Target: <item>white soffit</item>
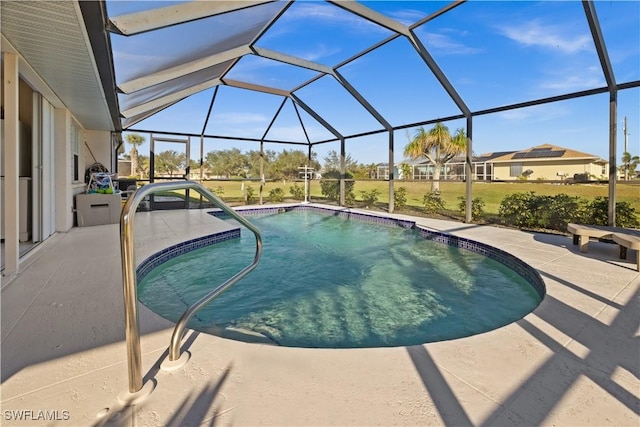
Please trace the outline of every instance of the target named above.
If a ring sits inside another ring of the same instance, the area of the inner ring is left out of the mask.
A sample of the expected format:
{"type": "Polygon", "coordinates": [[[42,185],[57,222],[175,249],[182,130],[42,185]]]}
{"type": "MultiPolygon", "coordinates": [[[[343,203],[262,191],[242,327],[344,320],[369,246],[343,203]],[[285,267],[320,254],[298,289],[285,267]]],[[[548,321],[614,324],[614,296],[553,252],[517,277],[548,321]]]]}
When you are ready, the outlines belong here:
{"type": "Polygon", "coordinates": [[[113,125],[85,30],[79,7],[76,1],[21,1],[1,0],[0,4],[1,12],[1,32],[6,38],[71,112],[84,128],[92,130],[113,130],[113,125]]]}

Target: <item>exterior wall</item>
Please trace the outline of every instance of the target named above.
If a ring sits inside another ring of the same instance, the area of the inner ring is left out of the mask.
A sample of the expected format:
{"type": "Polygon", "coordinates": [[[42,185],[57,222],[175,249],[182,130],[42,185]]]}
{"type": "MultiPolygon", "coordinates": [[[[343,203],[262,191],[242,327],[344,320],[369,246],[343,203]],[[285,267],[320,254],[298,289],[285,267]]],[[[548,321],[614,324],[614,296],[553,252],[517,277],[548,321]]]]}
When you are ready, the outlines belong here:
{"type": "MultiPolygon", "coordinates": [[[[542,161],[532,162],[522,161],[522,171],[531,170],[534,172],[528,177],[528,180],[535,180],[539,179],[550,180],[558,180],[563,178],[558,174],[564,174],[565,178],[571,178],[576,174],[583,174],[587,173],[598,178],[602,176],[607,177],[608,173],[608,165],[605,165],[603,174],[603,166],[588,160],[579,160],[563,159],[555,161],[542,161]]],[[[493,180],[517,180],[519,177],[510,176],[511,163],[494,163],[493,180]]],[[[518,163],[517,159],[512,163],[518,163]]]]}
{"type": "MultiPolygon", "coordinates": [[[[111,134],[107,131],[99,131],[88,130],[81,132],[82,135],[80,141],[81,171],[84,177],[84,171],[91,165],[96,162],[100,163],[108,168],[111,164],[111,134]]],[[[113,172],[110,168],[109,172],[113,172]]]]}

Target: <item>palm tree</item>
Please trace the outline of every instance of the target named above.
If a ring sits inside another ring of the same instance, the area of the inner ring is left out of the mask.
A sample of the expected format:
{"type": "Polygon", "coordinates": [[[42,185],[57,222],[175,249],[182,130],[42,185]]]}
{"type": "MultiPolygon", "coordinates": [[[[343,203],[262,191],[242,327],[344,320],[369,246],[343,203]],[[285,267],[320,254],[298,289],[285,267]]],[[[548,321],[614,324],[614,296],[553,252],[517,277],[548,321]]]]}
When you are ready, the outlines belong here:
{"type": "Polygon", "coordinates": [[[127,143],[131,145],[130,153],[131,165],[131,175],[138,177],[138,154],[137,147],[145,142],[145,138],[138,134],[133,133],[131,134],[127,134],[126,139],[127,139],[127,143]]]}
{"type": "Polygon", "coordinates": [[[428,132],[422,127],[417,130],[412,138],[405,148],[404,155],[414,159],[425,157],[433,164],[434,168],[433,179],[431,188],[431,192],[439,192],[439,181],[442,168],[446,163],[456,156],[465,152],[467,144],[467,139],[465,130],[461,128],[456,130],[455,134],[451,136],[448,127],[439,122],[428,132]]]}
{"type": "Polygon", "coordinates": [[[634,177],[636,168],[640,165],[640,156],[633,156],[628,152],[624,152],[622,156],[622,162],[623,164],[619,167],[620,171],[624,174],[625,180],[629,180],[630,177],[634,177]]]}

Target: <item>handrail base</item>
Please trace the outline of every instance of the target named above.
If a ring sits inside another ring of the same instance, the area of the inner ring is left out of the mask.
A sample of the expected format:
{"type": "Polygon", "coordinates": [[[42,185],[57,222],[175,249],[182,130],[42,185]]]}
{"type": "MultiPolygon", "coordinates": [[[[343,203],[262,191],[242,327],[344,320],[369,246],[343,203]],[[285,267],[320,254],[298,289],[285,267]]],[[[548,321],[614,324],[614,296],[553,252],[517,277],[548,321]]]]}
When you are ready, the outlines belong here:
{"type": "Polygon", "coordinates": [[[185,366],[189,360],[191,355],[188,351],[184,351],[178,359],[171,361],[168,355],[161,364],[160,369],[166,372],[170,372],[178,370],[185,366]]]}
{"type": "Polygon", "coordinates": [[[132,393],[127,390],[123,391],[118,395],[117,399],[120,404],[124,406],[131,406],[136,405],[142,402],[148,398],[154,390],[156,385],[154,381],[147,381],[142,387],[139,391],[132,393]]]}

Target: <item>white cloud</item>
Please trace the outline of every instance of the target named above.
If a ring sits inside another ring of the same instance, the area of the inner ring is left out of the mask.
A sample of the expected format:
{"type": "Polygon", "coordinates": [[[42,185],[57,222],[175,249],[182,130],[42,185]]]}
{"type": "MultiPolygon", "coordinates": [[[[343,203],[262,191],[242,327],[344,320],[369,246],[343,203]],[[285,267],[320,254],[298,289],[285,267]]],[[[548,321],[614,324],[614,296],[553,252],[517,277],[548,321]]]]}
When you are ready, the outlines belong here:
{"type": "Polygon", "coordinates": [[[561,33],[563,29],[559,26],[551,25],[544,25],[537,20],[533,20],[525,23],[508,26],[498,27],[499,32],[508,38],[526,46],[535,46],[556,49],[562,52],[571,54],[593,49],[593,44],[591,36],[587,33],[570,35],[561,33]]]}
{"type": "Polygon", "coordinates": [[[428,49],[436,51],[440,54],[459,55],[479,54],[483,51],[481,48],[472,47],[464,44],[445,34],[432,33],[419,30],[417,33],[419,37],[425,44],[428,49]]]}
{"type": "Polygon", "coordinates": [[[499,118],[511,121],[521,121],[527,119],[532,116],[529,111],[522,109],[515,110],[505,111],[498,114],[499,118]]]}
{"type": "Polygon", "coordinates": [[[288,141],[306,142],[305,136],[301,126],[297,125],[285,126],[280,126],[274,125],[270,130],[267,135],[267,139],[280,139],[288,141]]]}
{"type": "Polygon", "coordinates": [[[338,25],[344,26],[348,30],[365,30],[369,32],[374,31],[387,32],[389,31],[380,26],[372,23],[340,8],[331,4],[312,1],[308,2],[297,2],[282,16],[284,21],[292,21],[311,18],[333,26],[338,25]]]}
{"type": "Polygon", "coordinates": [[[413,24],[426,17],[427,13],[419,10],[409,9],[402,9],[404,10],[393,11],[386,14],[393,19],[403,24],[408,26],[413,24]]]}
{"type": "Polygon", "coordinates": [[[256,113],[240,112],[230,112],[226,113],[222,113],[216,114],[211,118],[214,123],[223,123],[227,125],[239,124],[254,123],[267,123],[268,119],[265,115],[256,113]]]}
{"type": "Polygon", "coordinates": [[[474,54],[482,52],[482,49],[473,47],[467,46],[454,40],[448,36],[440,34],[430,33],[426,36],[427,43],[431,46],[436,48],[440,50],[444,53],[461,55],[462,54],[474,54]]]}
{"type": "Polygon", "coordinates": [[[314,49],[303,53],[297,54],[297,56],[303,59],[310,61],[317,61],[323,58],[325,58],[338,53],[342,50],[336,47],[335,48],[331,48],[321,43],[315,46],[314,49]]]}
{"type": "Polygon", "coordinates": [[[562,91],[572,91],[600,87],[605,85],[604,78],[600,77],[579,75],[566,75],[557,80],[544,82],[539,86],[544,89],[550,89],[562,91]]]}
{"type": "Polygon", "coordinates": [[[550,120],[556,120],[569,114],[569,111],[566,106],[560,105],[557,103],[553,103],[512,110],[502,112],[497,114],[497,117],[506,121],[517,122],[525,121],[533,123],[549,121],[550,120]]]}

